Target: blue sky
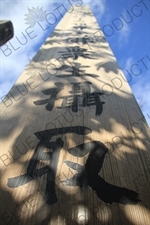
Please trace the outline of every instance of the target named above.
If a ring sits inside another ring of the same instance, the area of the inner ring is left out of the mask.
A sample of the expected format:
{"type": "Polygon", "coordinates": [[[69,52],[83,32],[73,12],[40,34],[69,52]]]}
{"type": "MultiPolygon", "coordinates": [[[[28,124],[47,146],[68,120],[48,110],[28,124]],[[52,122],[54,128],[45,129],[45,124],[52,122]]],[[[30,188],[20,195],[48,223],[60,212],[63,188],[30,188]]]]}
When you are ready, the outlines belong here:
{"type": "MultiPolygon", "coordinates": [[[[149,125],[150,125],[150,0],[134,1],[128,0],[122,1],[124,0],[70,0],[71,3],[78,4],[84,3],[89,5],[99,24],[104,33],[107,40],[117,60],[127,79],[135,97],[140,106],[143,113],[149,125]]],[[[59,1],[61,0],[37,1],[26,1],[22,0],[18,1],[12,0],[13,1],[0,0],[0,19],[10,19],[13,23],[15,32],[15,36],[11,41],[12,47],[9,42],[7,45],[2,46],[0,52],[0,83],[1,87],[0,94],[0,98],[7,94],[17,79],[23,71],[25,67],[37,52],[39,48],[55,27],[61,18],[60,14],[55,9],[63,4],[68,10],[70,6],[68,0],[59,1]],[[35,38],[32,39],[27,35],[26,30],[29,26],[26,22],[25,18],[26,18],[25,14],[29,14],[28,9],[33,7],[37,8],[38,6],[48,13],[53,13],[57,16],[57,21],[54,25],[50,25],[47,30],[41,31],[41,28],[35,24],[32,34],[30,36],[35,38]],[[27,40],[25,45],[21,45],[16,38],[25,42],[24,34],[27,40]]],[[[62,10],[62,14],[66,13],[62,10]]]]}

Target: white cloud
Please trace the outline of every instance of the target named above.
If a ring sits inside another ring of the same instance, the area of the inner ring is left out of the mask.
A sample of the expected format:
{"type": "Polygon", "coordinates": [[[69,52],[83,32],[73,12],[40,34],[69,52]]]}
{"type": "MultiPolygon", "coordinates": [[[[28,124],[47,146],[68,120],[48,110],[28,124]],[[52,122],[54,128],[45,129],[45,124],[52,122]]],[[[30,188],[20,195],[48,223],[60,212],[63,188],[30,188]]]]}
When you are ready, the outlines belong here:
{"type": "MultiPolygon", "coordinates": [[[[32,41],[28,36],[28,43],[25,45],[20,45],[20,47],[17,51],[13,50],[11,54],[7,58],[0,50],[0,57],[1,66],[0,64],[1,72],[0,70],[1,88],[0,97],[7,94],[7,93],[13,85],[16,80],[29,62],[28,59],[33,57],[37,50],[37,44],[42,41],[45,36],[46,32],[41,32],[41,28],[35,25],[32,35],[39,34],[32,41]]],[[[22,32],[24,33],[28,26],[27,26],[25,19],[24,15],[28,13],[27,8],[38,7],[43,7],[43,11],[52,12],[56,7],[56,2],[52,0],[53,1],[40,1],[34,0],[36,1],[13,1],[9,2],[5,1],[1,2],[1,6],[2,11],[1,15],[1,19],[9,19],[13,22],[15,30],[15,36],[11,41],[15,47],[19,46],[16,37],[21,41],[25,40],[23,37],[22,32]]],[[[143,111],[145,116],[150,113],[148,111],[150,107],[148,104],[148,95],[149,89],[148,82],[143,81],[139,79],[137,80],[135,85],[134,83],[131,87],[135,96],[143,111]]],[[[99,1],[89,0],[83,0],[83,4],[89,4],[92,9],[96,14],[98,20],[105,16],[108,9],[106,6],[106,0],[102,1],[98,0],[99,1]]],[[[119,40],[121,45],[128,41],[129,36],[131,32],[131,26],[124,23],[123,28],[119,32],[119,40]]],[[[126,69],[129,69],[134,62],[132,56],[122,63],[122,67],[124,71],[125,75],[127,75],[126,69]]],[[[57,5],[62,4],[62,1],[57,1],[57,5]]]]}
{"type": "MultiPolygon", "coordinates": [[[[122,63],[121,63],[123,70],[124,73],[126,77],[128,77],[127,69],[129,71],[130,71],[130,67],[133,65],[134,61],[132,57],[129,57],[127,60],[122,63]]],[[[129,79],[127,79],[127,80],[128,80],[129,79]]]]}
{"type": "Polygon", "coordinates": [[[128,43],[129,38],[131,31],[131,26],[128,24],[124,22],[123,25],[123,26],[119,32],[119,38],[118,42],[120,47],[123,46],[128,43]]]}
{"type": "Polygon", "coordinates": [[[135,60],[131,57],[130,57],[126,60],[122,60],[120,64],[124,74],[129,84],[136,99],[147,121],[150,127],[150,94],[149,96],[150,89],[149,76],[147,70],[145,73],[143,68],[142,74],[139,75],[141,76],[135,76],[131,71],[131,67],[134,63],[135,65],[135,60]]]}
{"type": "Polygon", "coordinates": [[[134,62],[133,58],[131,57],[130,57],[124,62],[124,68],[123,66],[124,71],[125,69],[129,69],[134,62]]]}
{"type": "MultiPolygon", "coordinates": [[[[62,0],[40,1],[36,0],[28,1],[21,0],[17,1],[16,0],[10,1],[1,1],[1,13],[0,15],[1,19],[11,20],[13,22],[15,34],[13,39],[12,39],[5,45],[1,47],[2,51],[0,49],[0,61],[1,65],[0,78],[1,88],[0,97],[7,94],[10,89],[13,85],[24,69],[26,64],[29,63],[28,58],[32,59],[35,54],[40,46],[39,45],[43,43],[45,38],[50,34],[56,24],[52,25],[42,23],[42,28],[50,27],[44,32],[38,24],[31,28],[26,31],[26,29],[30,26],[25,23],[28,22],[24,19],[27,18],[24,14],[29,14],[28,8],[32,9],[32,7],[39,8],[43,7],[43,11],[45,11],[48,13],[54,13],[57,18],[57,24],[62,16],[56,11],[54,11],[57,7],[63,4],[69,9],[71,6],[68,0],[60,1],[62,0]],[[33,32],[29,35],[32,37],[37,36],[32,39],[28,36],[27,31],[28,33],[33,32]],[[19,41],[23,43],[27,42],[26,41],[26,37],[28,42],[24,45],[20,44],[19,41]],[[5,50],[7,49],[6,45],[10,48],[6,51],[5,50]],[[18,50],[14,50],[14,48],[18,50]]],[[[78,1],[75,2],[71,1],[71,5],[78,5],[82,2],[78,1]]],[[[101,11],[103,8],[101,5],[101,11]]],[[[48,20],[50,21],[50,17],[48,20]]],[[[65,9],[64,12],[65,14],[65,9]]]]}
{"type": "Polygon", "coordinates": [[[122,69],[125,76],[127,80],[128,81],[134,95],[145,117],[150,127],[150,99],[149,95],[150,89],[149,77],[147,72],[144,73],[144,72],[139,76],[134,76],[131,72],[131,67],[135,62],[135,60],[131,57],[129,57],[126,61],[122,61],[121,64],[122,69]]]}
{"type": "Polygon", "coordinates": [[[148,74],[145,74],[145,77],[138,77],[136,78],[136,82],[133,84],[131,84],[131,88],[136,99],[146,119],[150,127],[150,95],[149,97],[150,86],[148,74]]]}
{"type": "MultiPolygon", "coordinates": [[[[22,1],[18,1],[12,0],[14,1],[5,1],[1,2],[1,19],[7,19],[13,22],[15,34],[13,39],[5,45],[1,47],[2,51],[0,49],[0,55],[1,67],[0,76],[1,88],[0,97],[7,94],[23,70],[24,70],[25,66],[28,62],[28,58],[32,59],[36,52],[39,47],[39,43],[43,44],[42,43],[46,37],[51,31],[55,26],[51,26],[47,31],[42,31],[40,26],[36,24],[33,29],[29,28],[26,33],[27,26],[25,18],[28,18],[24,15],[29,13],[28,8],[36,7],[35,8],[39,6],[39,8],[43,7],[43,11],[47,10],[47,13],[54,13],[53,11],[58,6],[65,4],[69,9],[70,5],[67,1],[61,1],[57,0],[57,2],[53,0],[49,1],[26,1],[20,0],[22,1]],[[33,32],[29,35],[32,37],[37,36],[32,39],[28,36],[27,32],[33,32]],[[23,43],[28,42],[24,45],[20,44],[19,41],[23,43]],[[18,50],[14,50],[14,48],[18,50]]],[[[105,11],[105,0],[103,1],[83,0],[83,4],[89,4],[96,12],[98,8],[98,12],[101,18],[105,11]]],[[[59,23],[60,16],[56,11],[58,21],[59,23]]],[[[74,2],[70,2],[75,5],[81,2],[74,2]]],[[[45,28],[48,27],[46,23],[45,28]]],[[[43,26],[44,29],[44,23],[43,26]]]]}
{"type": "Polygon", "coordinates": [[[87,4],[91,7],[92,11],[98,16],[96,16],[98,20],[101,19],[101,18],[104,14],[106,10],[106,0],[82,0],[84,4],[87,4]]]}
{"type": "Polygon", "coordinates": [[[131,32],[131,27],[126,23],[124,23],[123,27],[120,32],[119,41],[124,44],[124,42],[127,43],[129,38],[129,36],[131,32]]]}
{"type": "Polygon", "coordinates": [[[125,76],[127,81],[130,82],[132,80],[132,76],[130,70],[131,67],[135,61],[134,60],[132,57],[130,57],[126,60],[121,60],[120,62],[120,66],[125,76]]]}
{"type": "Polygon", "coordinates": [[[126,13],[126,10],[123,10],[120,17],[118,18],[117,19],[119,23],[120,24],[116,26],[120,27],[120,29],[118,28],[119,29],[118,32],[118,43],[120,48],[126,44],[127,44],[132,30],[131,29],[131,25],[130,23],[126,23],[122,17],[122,16],[126,15],[127,11],[126,13]]]}
{"type": "MultiPolygon", "coordinates": [[[[56,7],[55,5],[55,1],[10,1],[12,2],[3,1],[1,4],[1,19],[7,20],[11,20],[13,24],[14,28],[14,37],[10,41],[6,43],[6,45],[1,46],[0,55],[1,70],[0,71],[0,78],[1,88],[0,97],[6,95],[15,82],[16,80],[24,69],[26,64],[29,63],[28,58],[32,58],[35,54],[37,50],[37,46],[46,37],[46,31],[42,31],[40,26],[36,25],[31,29],[25,30],[30,26],[26,24],[24,15],[28,13],[28,8],[37,7],[41,8],[41,7],[49,13],[53,12],[56,7]],[[19,41],[27,44],[22,45],[19,41]],[[36,36],[36,37],[32,39],[29,37],[33,37],[36,36]],[[29,32],[33,32],[28,35],[29,32]]],[[[50,33],[50,29],[46,30],[50,33]]],[[[43,26],[44,28],[44,23],[43,26]]]]}

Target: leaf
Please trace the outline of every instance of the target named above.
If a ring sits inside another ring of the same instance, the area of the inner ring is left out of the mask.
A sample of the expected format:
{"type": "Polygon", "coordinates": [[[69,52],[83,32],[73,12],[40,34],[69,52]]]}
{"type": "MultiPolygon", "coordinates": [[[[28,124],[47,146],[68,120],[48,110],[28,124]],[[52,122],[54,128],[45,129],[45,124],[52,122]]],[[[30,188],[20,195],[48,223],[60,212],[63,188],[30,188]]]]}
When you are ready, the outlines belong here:
{"type": "Polygon", "coordinates": [[[35,20],[32,22],[30,22],[30,26],[31,28],[35,26],[36,21],[35,20]]]}
{"type": "Polygon", "coordinates": [[[30,15],[31,14],[27,14],[23,15],[28,17],[30,15]]]}
{"type": "Polygon", "coordinates": [[[38,16],[37,12],[35,11],[37,10],[30,9],[28,8],[29,13],[32,15],[33,15],[34,18],[37,18],[38,16]]]}
{"type": "Polygon", "coordinates": [[[35,11],[36,11],[36,8],[34,7],[31,8],[35,11]]]}
{"type": "Polygon", "coordinates": [[[39,12],[39,20],[41,21],[45,20],[46,12],[47,11],[43,12],[43,8],[41,8],[39,12]]]}
{"type": "Polygon", "coordinates": [[[43,11],[43,7],[39,8],[39,5],[37,8],[33,7],[31,8],[33,9],[28,8],[28,10],[29,14],[25,14],[25,18],[26,16],[25,20],[28,22],[25,24],[30,24],[30,27],[33,27],[37,21],[41,21],[45,20],[46,12],[47,11],[43,11]]]}
{"type": "Polygon", "coordinates": [[[25,24],[30,24],[30,22],[26,22],[25,24]]]}
{"type": "Polygon", "coordinates": [[[43,12],[42,7],[39,11],[39,20],[42,20],[44,15],[43,16],[43,12]]]}
{"type": "Polygon", "coordinates": [[[31,20],[29,19],[35,20],[35,18],[31,15],[27,14],[30,15],[26,18],[24,19],[27,20],[31,20]]]}

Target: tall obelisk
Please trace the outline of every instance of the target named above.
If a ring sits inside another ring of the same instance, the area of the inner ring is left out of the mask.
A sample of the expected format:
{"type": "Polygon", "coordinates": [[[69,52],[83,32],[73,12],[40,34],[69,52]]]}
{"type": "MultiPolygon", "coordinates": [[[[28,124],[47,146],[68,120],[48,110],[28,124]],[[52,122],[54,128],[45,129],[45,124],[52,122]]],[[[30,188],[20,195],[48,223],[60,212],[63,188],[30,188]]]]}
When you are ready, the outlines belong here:
{"type": "Polygon", "coordinates": [[[26,224],[35,225],[40,224],[47,225],[57,224],[61,225],[84,224],[96,225],[101,224],[146,225],[150,224],[150,196],[149,192],[150,186],[149,180],[150,174],[150,158],[148,132],[148,126],[127,82],[105,38],[88,6],[75,7],[71,13],[66,13],[53,32],[47,39],[25,70],[20,76],[8,94],[3,100],[0,107],[1,115],[1,145],[0,154],[1,188],[0,196],[1,200],[1,224],[26,224]]]}

